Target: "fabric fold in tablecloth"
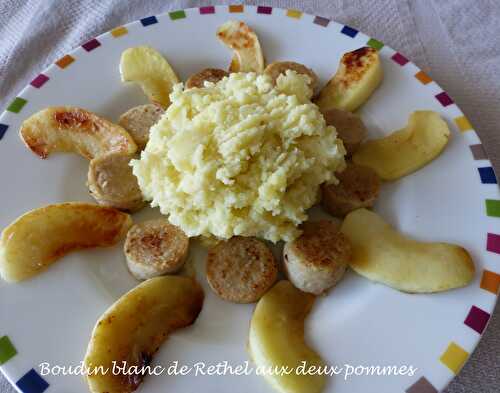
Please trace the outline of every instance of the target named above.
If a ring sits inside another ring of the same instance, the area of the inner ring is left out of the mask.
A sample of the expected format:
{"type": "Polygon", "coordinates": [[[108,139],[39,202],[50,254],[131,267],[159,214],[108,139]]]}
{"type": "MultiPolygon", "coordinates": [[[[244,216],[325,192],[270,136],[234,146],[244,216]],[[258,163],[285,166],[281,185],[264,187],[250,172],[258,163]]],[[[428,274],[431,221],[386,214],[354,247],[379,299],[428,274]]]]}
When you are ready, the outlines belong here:
{"type": "MultiPolygon", "coordinates": [[[[163,1],[157,0],[139,1],[105,0],[101,1],[55,0],[4,0],[0,5],[0,34],[2,38],[0,46],[0,108],[4,108],[17,92],[25,86],[37,73],[74,48],[91,38],[115,27],[146,16],[178,9],[213,4],[213,1],[163,1]]],[[[339,1],[316,0],[312,1],[280,1],[268,2],[278,7],[299,9],[309,13],[329,17],[342,23],[362,28],[365,33],[378,39],[389,42],[396,49],[401,51],[420,66],[426,68],[423,48],[418,37],[407,3],[396,0],[373,1],[369,0],[343,0],[339,1]]],[[[246,4],[259,4],[254,1],[250,1],[246,4]]]]}

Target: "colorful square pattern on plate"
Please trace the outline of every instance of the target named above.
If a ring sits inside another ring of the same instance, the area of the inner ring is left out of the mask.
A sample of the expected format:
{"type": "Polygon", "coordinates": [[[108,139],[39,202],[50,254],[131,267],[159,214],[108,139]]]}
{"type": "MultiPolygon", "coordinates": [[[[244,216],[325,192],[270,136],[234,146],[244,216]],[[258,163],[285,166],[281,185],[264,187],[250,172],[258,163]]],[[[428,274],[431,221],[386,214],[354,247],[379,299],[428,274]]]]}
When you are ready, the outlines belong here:
{"type": "Polygon", "coordinates": [[[421,82],[422,84],[426,85],[431,82],[432,82],[432,80],[427,74],[422,71],[420,71],[415,74],[415,78],[421,82]]]}
{"type": "Polygon", "coordinates": [[[12,358],[17,354],[17,351],[8,336],[4,336],[0,338],[0,365],[4,364],[12,358]]]}
{"type": "Polygon", "coordinates": [[[177,10],[179,11],[170,12],[169,15],[170,19],[173,20],[177,20],[186,18],[186,16],[185,11],[181,10],[177,10]]]}
{"type": "Polygon", "coordinates": [[[302,14],[302,12],[297,10],[291,9],[289,10],[287,10],[287,16],[292,18],[299,19],[301,18],[302,14]]]}
{"type": "Polygon", "coordinates": [[[496,295],[499,293],[500,285],[500,274],[487,270],[486,269],[483,273],[481,280],[480,287],[485,290],[492,293],[492,294],[496,295]]]}
{"type": "Polygon", "coordinates": [[[144,18],[140,20],[141,24],[145,27],[158,23],[158,21],[156,17],[154,16],[150,16],[145,18],[144,18]]]}
{"type": "Polygon", "coordinates": [[[500,234],[488,233],[487,236],[487,250],[494,253],[500,254],[500,234]]]}
{"type": "Polygon", "coordinates": [[[27,102],[28,101],[20,97],[16,97],[7,108],[7,111],[14,113],[19,113],[26,104],[27,102]]]}
{"type": "Polygon", "coordinates": [[[98,40],[94,38],[95,39],[90,40],[82,45],[83,48],[88,52],[90,52],[97,48],[101,46],[101,44],[98,40]]]}
{"type": "Polygon", "coordinates": [[[49,386],[49,384],[33,369],[28,372],[16,382],[17,387],[21,390],[22,393],[41,393],[45,391],[49,386]]]}
{"type": "Polygon", "coordinates": [[[329,19],[323,17],[317,16],[316,16],[312,22],[323,27],[327,27],[330,21],[329,19]]]}
{"type": "Polygon", "coordinates": [[[373,38],[371,38],[367,41],[367,45],[379,51],[383,48],[384,44],[380,41],[373,38]]]}
{"type": "Polygon", "coordinates": [[[358,30],[355,29],[349,26],[346,25],[342,28],[341,33],[350,37],[353,38],[358,34],[358,30]]]}
{"type": "Polygon", "coordinates": [[[450,96],[445,92],[442,92],[438,94],[434,97],[445,107],[448,106],[454,103],[450,96]]]}
{"type": "Polygon", "coordinates": [[[451,342],[443,354],[441,355],[440,360],[443,364],[451,370],[454,374],[458,373],[469,356],[468,352],[454,342],[451,342]]]}
{"type": "Polygon", "coordinates": [[[73,57],[70,55],[65,55],[60,59],[55,62],[56,65],[62,69],[64,69],[69,66],[69,65],[75,61],[74,57],[73,57]]]}
{"type": "Polygon", "coordinates": [[[490,317],[490,314],[479,308],[475,306],[472,306],[464,322],[468,326],[480,334],[482,334],[487,324],[490,317]]]}
{"type": "Polygon", "coordinates": [[[409,61],[406,57],[399,53],[395,53],[391,58],[392,60],[401,66],[402,66],[406,65],[409,61]]]}
{"type": "Polygon", "coordinates": [[[128,33],[128,29],[127,28],[123,26],[119,26],[112,30],[111,31],[112,36],[116,38],[120,37],[127,34],[128,33]]]}
{"type": "Polygon", "coordinates": [[[432,385],[425,377],[422,377],[419,379],[404,392],[408,393],[438,393],[438,391],[432,385]]]}
{"type": "Polygon", "coordinates": [[[488,216],[493,217],[499,217],[500,219],[500,200],[486,199],[485,203],[486,205],[486,212],[488,216]]]}
{"type": "Polygon", "coordinates": [[[474,160],[484,160],[488,158],[483,146],[481,145],[483,144],[476,144],[468,146],[470,149],[474,160]]]}
{"type": "Polygon", "coordinates": [[[232,13],[242,13],[244,10],[244,6],[240,4],[241,5],[229,5],[229,12],[232,13]]]}
{"type": "Polygon", "coordinates": [[[7,130],[9,126],[5,124],[1,123],[0,124],[0,140],[2,139],[7,130]]]}
{"type": "Polygon", "coordinates": [[[497,180],[494,171],[492,167],[480,167],[478,169],[480,176],[481,182],[484,184],[496,184],[497,180]]]}
{"type": "Polygon", "coordinates": [[[257,13],[260,14],[271,15],[272,13],[272,7],[264,6],[258,6],[257,9],[257,13]]]}
{"type": "Polygon", "coordinates": [[[462,132],[467,131],[472,129],[472,127],[468,119],[464,116],[462,116],[455,118],[454,121],[458,127],[462,132]]]}
{"type": "Polygon", "coordinates": [[[204,7],[200,7],[199,10],[200,14],[203,15],[210,14],[214,14],[215,12],[215,7],[213,6],[206,6],[204,7]]]}
{"type": "Polygon", "coordinates": [[[30,85],[36,88],[39,88],[43,86],[49,79],[49,77],[43,74],[39,74],[38,76],[33,79],[30,83],[30,85]]]}

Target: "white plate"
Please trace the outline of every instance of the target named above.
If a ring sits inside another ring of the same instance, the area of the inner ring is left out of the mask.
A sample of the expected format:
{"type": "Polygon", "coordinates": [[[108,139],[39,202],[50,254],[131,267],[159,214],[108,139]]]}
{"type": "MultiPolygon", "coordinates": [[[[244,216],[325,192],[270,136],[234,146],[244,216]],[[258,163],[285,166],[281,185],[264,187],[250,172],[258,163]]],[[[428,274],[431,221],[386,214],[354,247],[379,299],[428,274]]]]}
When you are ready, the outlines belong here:
{"type": "MultiPolygon", "coordinates": [[[[459,369],[477,344],[495,303],[500,269],[499,191],[489,162],[484,156],[478,137],[460,111],[436,83],[422,77],[417,67],[388,47],[380,48],[385,75],[383,83],[361,111],[373,138],[400,128],[414,110],[427,109],[439,112],[448,122],[452,131],[451,142],[442,155],[423,169],[394,183],[384,185],[376,210],[398,229],[419,239],[455,242],[467,247],[476,262],[477,274],[472,284],[465,288],[435,295],[408,295],[368,281],[350,272],[331,294],[318,300],[307,322],[307,339],[329,363],[344,369],[340,375],[328,379],[327,391],[357,393],[393,392],[428,393],[443,389],[459,369]],[[417,369],[413,375],[385,376],[351,376],[345,379],[346,366],[411,366],[417,369]]],[[[216,27],[230,18],[243,19],[257,31],[268,61],[293,60],[306,64],[317,72],[324,83],[334,71],[342,54],[367,44],[370,38],[355,30],[324,19],[287,10],[245,6],[243,10],[237,7],[205,7],[147,18],[101,36],[71,53],[72,63],[62,61],[46,70],[19,94],[19,98],[0,118],[0,133],[8,126],[0,143],[0,162],[1,196],[0,227],[4,227],[24,212],[49,203],[77,200],[90,201],[85,185],[87,161],[73,154],[56,154],[43,161],[27,150],[19,139],[18,130],[22,120],[42,108],[52,105],[78,105],[115,120],[128,108],[147,101],[138,87],[120,82],[118,67],[121,52],[128,47],[146,44],[161,50],[182,79],[204,67],[227,67],[231,55],[215,38],[216,27]]],[[[35,278],[17,285],[0,283],[1,340],[0,349],[1,369],[9,380],[28,393],[42,392],[49,383],[48,391],[69,393],[88,391],[82,376],[40,375],[42,362],[62,366],[77,365],[82,360],[94,323],[113,301],[136,284],[126,269],[121,247],[117,247],[72,253],[35,278]],[[18,353],[11,357],[10,343],[18,353]]],[[[210,291],[203,276],[205,251],[197,246],[191,256],[206,293],[205,306],[195,325],[173,335],[155,357],[154,363],[168,366],[174,361],[188,365],[200,362],[213,365],[225,361],[234,366],[249,361],[245,345],[253,305],[235,305],[220,300],[210,291]]],[[[186,376],[161,376],[145,378],[141,392],[176,391],[235,392],[272,392],[262,377],[255,375],[195,376],[193,372],[186,376]]],[[[139,220],[158,214],[147,208],[133,218],[139,220]]]]}

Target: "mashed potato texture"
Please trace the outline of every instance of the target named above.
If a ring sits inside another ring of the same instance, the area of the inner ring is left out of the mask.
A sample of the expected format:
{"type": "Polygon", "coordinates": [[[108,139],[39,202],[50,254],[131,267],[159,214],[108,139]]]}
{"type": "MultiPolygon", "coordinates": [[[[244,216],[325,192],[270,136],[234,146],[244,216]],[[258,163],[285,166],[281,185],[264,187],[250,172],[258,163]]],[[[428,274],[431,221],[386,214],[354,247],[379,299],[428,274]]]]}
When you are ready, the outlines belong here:
{"type": "Polygon", "coordinates": [[[151,130],[150,139],[140,158],[132,161],[133,171],[138,179],[141,190],[153,207],[159,206],[162,213],[169,216],[169,221],[183,229],[188,236],[214,236],[226,239],[236,235],[255,236],[273,241],[292,240],[301,232],[296,227],[307,218],[306,210],[317,202],[321,182],[335,182],[334,172],[344,167],[344,148],[333,127],[327,126],[319,110],[310,100],[313,91],[307,86],[308,77],[288,70],[286,75],[280,75],[275,87],[268,76],[251,73],[234,73],[215,84],[206,82],[204,88],[183,89],[182,84],[176,85],[170,97],[171,104],[162,118],[151,130]]]}

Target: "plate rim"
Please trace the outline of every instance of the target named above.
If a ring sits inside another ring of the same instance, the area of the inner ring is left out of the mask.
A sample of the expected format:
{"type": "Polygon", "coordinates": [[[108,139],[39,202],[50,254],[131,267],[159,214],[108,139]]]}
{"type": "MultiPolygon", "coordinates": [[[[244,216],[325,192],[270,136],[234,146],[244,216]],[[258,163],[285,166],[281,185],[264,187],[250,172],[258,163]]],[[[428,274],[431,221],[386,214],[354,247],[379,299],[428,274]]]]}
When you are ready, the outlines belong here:
{"type": "MultiPolygon", "coordinates": [[[[468,145],[475,160],[480,160],[482,165],[478,170],[482,185],[498,186],[497,179],[494,169],[486,153],[482,147],[482,143],[474,128],[458,106],[440,85],[432,79],[410,60],[400,52],[393,49],[375,38],[368,36],[355,28],[341,23],[327,17],[307,13],[297,9],[288,9],[261,5],[231,4],[229,5],[213,5],[185,8],[163,12],[138,19],[113,28],[104,32],[74,48],[48,66],[23,88],[6,107],[0,116],[0,142],[9,127],[8,118],[13,115],[18,115],[27,101],[22,98],[26,95],[30,95],[30,88],[40,89],[49,78],[46,74],[58,69],[63,70],[76,60],[74,55],[92,51],[101,46],[101,39],[110,35],[117,38],[128,33],[128,27],[141,24],[145,27],[158,23],[157,16],[169,17],[171,23],[188,17],[186,11],[193,12],[198,11],[200,16],[214,14],[223,9],[235,14],[235,17],[251,12],[265,16],[284,17],[299,19],[305,16],[312,18],[312,23],[326,28],[330,25],[340,28],[340,33],[353,38],[359,34],[367,38],[366,44],[380,50],[384,47],[393,52],[391,59],[401,66],[412,64],[418,71],[415,76],[423,85],[433,82],[438,86],[441,92],[434,97],[443,105],[442,111],[447,112],[450,105],[454,106],[453,114],[459,113],[459,117],[450,113],[461,133],[473,134],[480,144],[468,145]],[[274,9],[280,11],[280,15],[273,14],[274,9]],[[417,77],[419,73],[421,78],[417,77]]],[[[482,330],[474,341],[472,349],[469,353],[452,340],[439,360],[453,372],[446,376],[446,385],[438,391],[423,375],[405,390],[409,393],[419,393],[425,387],[437,392],[443,390],[455,378],[476,349],[484,333],[487,329],[500,294],[490,291],[495,298],[491,309],[486,311],[473,305],[465,319],[464,323],[472,329],[478,331],[466,323],[468,318],[479,317],[475,314],[482,312],[488,315],[486,322],[482,326],[482,330]],[[442,360],[448,351],[464,351],[466,356],[457,370],[453,370],[442,360]]],[[[0,354],[5,348],[5,342],[13,347],[15,352],[11,357],[0,363],[0,371],[16,391],[23,392],[22,388],[17,384],[25,377],[25,382],[47,383],[34,368],[27,371],[16,383],[4,369],[4,365],[13,357],[20,354],[10,341],[9,337],[0,335],[0,354]]],[[[493,233],[487,233],[488,240],[490,235],[499,236],[493,233]]],[[[500,276],[499,273],[487,271],[500,276]]]]}

